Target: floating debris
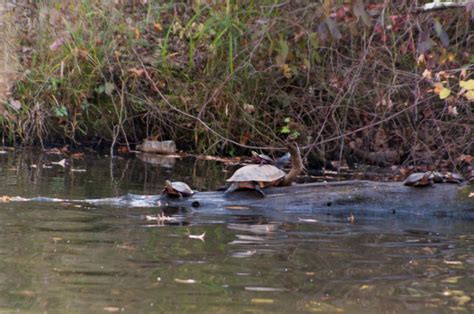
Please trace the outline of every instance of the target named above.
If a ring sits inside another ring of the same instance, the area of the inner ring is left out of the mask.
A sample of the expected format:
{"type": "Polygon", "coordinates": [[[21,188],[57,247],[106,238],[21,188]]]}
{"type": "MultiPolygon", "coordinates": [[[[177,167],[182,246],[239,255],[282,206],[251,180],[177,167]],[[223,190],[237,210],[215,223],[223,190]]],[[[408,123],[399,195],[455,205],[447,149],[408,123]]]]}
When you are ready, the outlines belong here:
{"type": "Polygon", "coordinates": [[[0,202],[5,203],[11,202],[12,198],[9,196],[3,195],[5,196],[1,196],[0,198],[0,202]]]}
{"type": "Polygon", "coordinates": [[[86,169],[71,169],[72,172],[86,172],[86,169]]]}
{"type": "Polygon", "coordinates": [[[245,290],[248,291],[265,292],[277,292],[286,291],[288,290],[283,288],[265,287],[245,287],[245,290]]]}
{"type": "Polygon", "coordinates": [[[188,235],[189,238],[194,239],[198,239],[204,242],[205,241],[204,238],[206,234],[206,232],[203,233],[199,235],[188,235]]]}
{"type": "Polygon", "coordinates": [[[318,220],[314,219],[307,219],[299,217],[298,216],[298,221],[303,222],[318,222],[318,220]]]}
{"type": "Polygon", "coordinates": [[[256,254],[258,252],[255,250],[250,250],[246,251],[236,252],[231,255],[233,257],[239,258],[243,258],[250,257],[256,254]]]}
{"type": "Polygon", "coordinates": [[[66,159],[63,159],[58,162],[51,162],[51,164],[55,165],[59,165],[63,167],[65,167],[66,163],[66,159]]]}
{"type": "Polygon", "coordinates": [[[115,307],[107,306],[109,307],[104,307],[103,310],[107,312],[119,312],[121,309],[119,307],[115,307]]]}
{"type": "Polygon", "coordinates": [[[167,216],[163,213],[165,212],[161,212],[157,215],[146,215],[145,218],[146,220],[151,221],[165,222],[166,221],[177,221],[177,219],[171,216],[167,216]]]}
{"type": "Polygon", "coordinates": [[[194,284],[198,282],[197,281],[193,279],[181,279],[175,278],[174,281],[178,283],[190,284],[194,284]]]}
{"type": "Polygon", "coordinates": [[[274,303],[274,299],[269,299],[257,298],[253,298],[252,300],[251,298],[251,303],[256,304],[272,304],[274,303]]]}

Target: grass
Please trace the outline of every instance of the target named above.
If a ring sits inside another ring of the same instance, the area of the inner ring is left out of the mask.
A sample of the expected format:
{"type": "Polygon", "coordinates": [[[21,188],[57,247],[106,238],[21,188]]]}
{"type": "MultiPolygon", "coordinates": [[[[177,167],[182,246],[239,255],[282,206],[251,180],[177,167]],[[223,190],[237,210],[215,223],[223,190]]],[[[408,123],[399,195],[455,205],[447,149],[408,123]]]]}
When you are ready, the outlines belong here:
{"type": "MultiPolygon", "coordinates": [[[[30,49],[22,53],[23,75],[15,84],[14,98],[22,103],[21,112],[10,112],[16,118],[3,120],[3,135],[12,142],[19,138],[30,143],[101,141],[111,144],[136,144],[146,137],[175,140],[180,148],[198,152],[228,154],[241,153],[252,147],[281,146],[281,140],[290,132],[299,133],[306,158],[315,163],[336,159],[356,159],[379,163],[389,162],[370,158],[360,151],[382,154],[395,151],[399,163],[434,163],[472,152],[472,108],[463,96],[454,94],[447,100],[441,100],[433,91],[433,86],[441,81],[458,91],[459,80],[471,78],[473,66],[469,50],[469,16],[460,9],[406,16],[413,6],[403,1],[393,1],[385,7],[374,5],[355,7],[341,3],[323,6],[311,1],[289,2],[240,0],[196,1],[190,6],[174,1],[130,1],[126,4],[111,4],[107,1],[90,0],[86,1],[39,1],[25,12],[33,21],[18,39],[19,45],[30,49]],[[434,20],[443,21],[442,28],[450,38],[449,47],[445,48],[433,28],[434,20]],[[430,48],[420,52],[421,29],[428,33],[430,48]],[[422,75],[427,68],[435,75],[452,73],[447,79],[426,79],[422,75]]],[[[24,24],[20,18],[17,25],[20,29],[24,24]]]]}

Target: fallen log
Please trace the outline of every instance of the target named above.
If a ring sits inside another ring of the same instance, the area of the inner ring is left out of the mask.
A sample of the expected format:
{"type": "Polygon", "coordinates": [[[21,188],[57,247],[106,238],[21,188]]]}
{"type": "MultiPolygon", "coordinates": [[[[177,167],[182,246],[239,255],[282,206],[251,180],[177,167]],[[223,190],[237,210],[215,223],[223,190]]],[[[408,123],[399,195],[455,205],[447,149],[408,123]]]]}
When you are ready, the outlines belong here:
{"type": "Polygon", "coordinates": [[[160,199],[161,204],[190,207],[198,207],[203,210],[209,209],[267,209],[294,212],[315,212],[335,215],[352,213],[356,215],[405,214],[474,218],[474,185],[438,184],[432,187],[418,188],[404,186],[399,182],[347,181],[341,182],[300,184],[287,187],[274,187],[265,189],[266,197],[262,197],[253,191],[239,191],[228,194],[220,192],[202,192],[185,199],[160,199]]]}
{"type": "Polygon", "coordinates": [[[163,208],[168,207],[180,207],[208,212],[212,211],[225,213],[226,211],[243,212],[260,210],[277,212],[312,213],[320,213],[332,215],[348,215],[352,214],[356,216],[385,215],[403,215],[456,217],[474,219],[474,185],[437,184],[432,187],[418,188],[405,186],[398,182],[357,181],[300,184],[284,187],[273,187],[265,189],[266,197],[262,197],[254,191],[238,191],[226,194],[220,191],[199,192],[188,198],[172,198],[165,195],[143,195],[129,194],[118,197],[83,200],[69,200],[40,197],[28,199],[12,199],[18,201],[65,202],[77,202],[108,206],[151,207],[163,208]]]}

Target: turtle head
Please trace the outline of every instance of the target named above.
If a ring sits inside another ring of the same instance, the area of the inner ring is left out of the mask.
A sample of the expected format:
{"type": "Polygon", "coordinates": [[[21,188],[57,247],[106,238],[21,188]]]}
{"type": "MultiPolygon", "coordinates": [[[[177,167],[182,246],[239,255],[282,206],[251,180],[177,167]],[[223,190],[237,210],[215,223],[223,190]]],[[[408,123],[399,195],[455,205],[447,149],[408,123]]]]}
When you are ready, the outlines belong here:
{"type": "Polygon", "coordinates": [[[165,180],[165,186],[166,188],[171,187],[172,187],[172,182],[169,180],[165,180]]]}

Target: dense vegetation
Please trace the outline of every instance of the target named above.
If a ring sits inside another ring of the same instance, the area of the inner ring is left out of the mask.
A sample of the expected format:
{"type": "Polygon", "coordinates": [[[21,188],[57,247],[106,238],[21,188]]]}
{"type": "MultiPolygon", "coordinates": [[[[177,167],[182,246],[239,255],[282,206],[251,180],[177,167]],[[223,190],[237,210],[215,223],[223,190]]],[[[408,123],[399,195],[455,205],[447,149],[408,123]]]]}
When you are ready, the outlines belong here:
{"type": "Polygon", "coordinates": [[[13,96],[4,106],[9,113],[1,118],[3,137],[10,142],[49,143],[65,141],[72,143],[99,141],[115,145],[135,144],[147,137],[175,140],[179,148],[198,152],[234,154],[252,146],[281,146],[281,139],[290,133],[298,134],[306,157],[313,161],[355,159],[381,164],[400,163],[435,163],[446,160],[454,164],[461,154],[473,154],[473,135],[474,121],[472,109],[474,65],[471,7],[423,11],[412,1],[279,1],[262,0],[130,1],[110,1],[106,0],[68,1],[25,1],[14,13],[22,71],[14,87],[13,96]]]}

